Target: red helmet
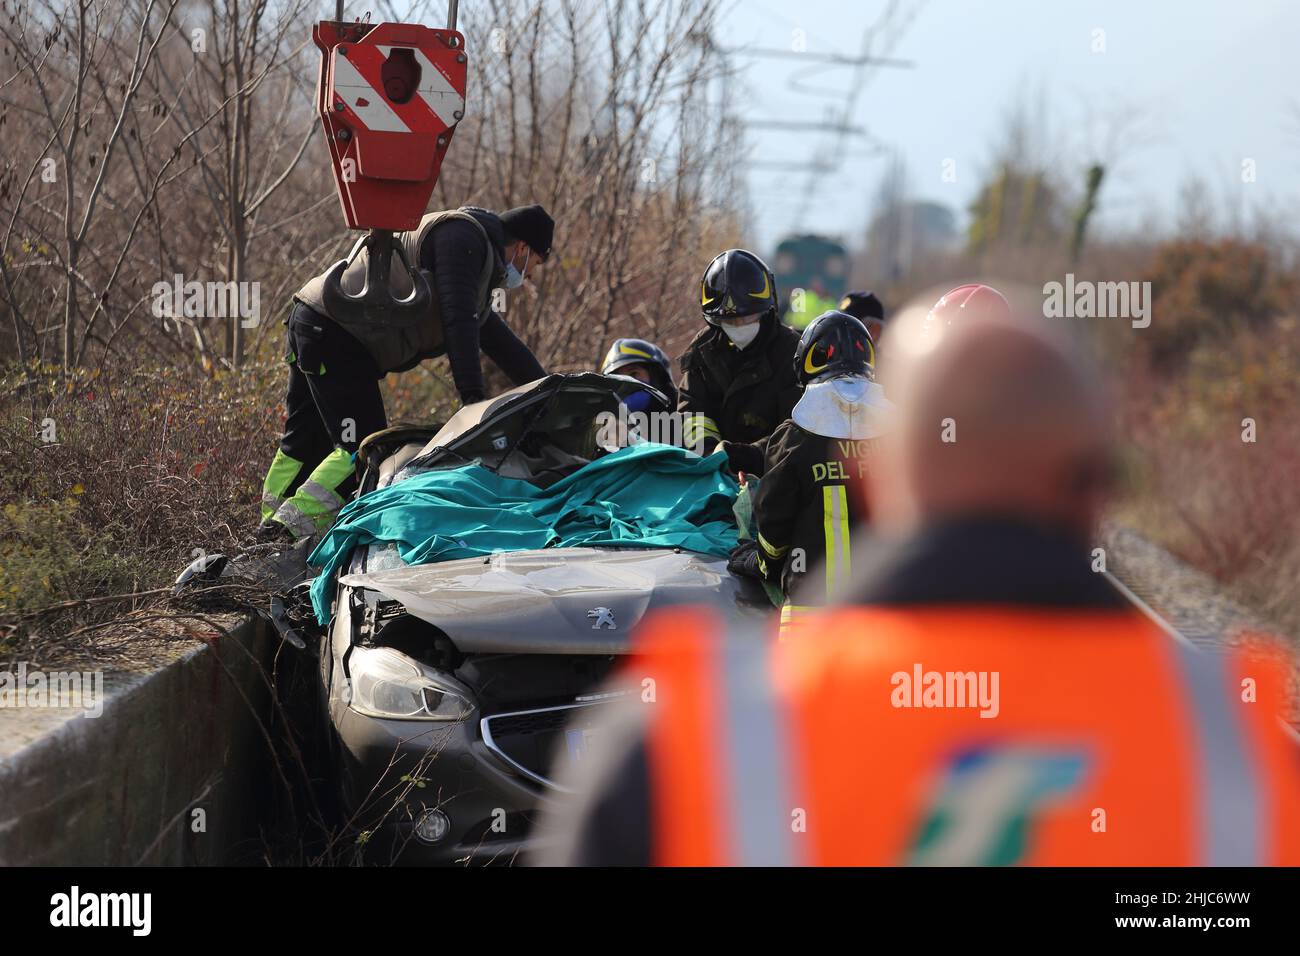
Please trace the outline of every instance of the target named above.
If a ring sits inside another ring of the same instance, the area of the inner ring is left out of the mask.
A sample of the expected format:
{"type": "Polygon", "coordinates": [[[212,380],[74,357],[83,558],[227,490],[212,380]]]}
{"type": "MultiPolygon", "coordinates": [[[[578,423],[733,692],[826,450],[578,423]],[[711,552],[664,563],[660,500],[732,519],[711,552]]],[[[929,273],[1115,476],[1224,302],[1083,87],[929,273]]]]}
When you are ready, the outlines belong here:
{"type": "Polygon", "coordinates": [[[974,283],[959,286],[949,291],[938,300],[926,316],[925,327],[950,326],[963,317],[978,313],[1004,317],[1010,317],[1011,307],[1003,295],[991,286],[974,283]]]}

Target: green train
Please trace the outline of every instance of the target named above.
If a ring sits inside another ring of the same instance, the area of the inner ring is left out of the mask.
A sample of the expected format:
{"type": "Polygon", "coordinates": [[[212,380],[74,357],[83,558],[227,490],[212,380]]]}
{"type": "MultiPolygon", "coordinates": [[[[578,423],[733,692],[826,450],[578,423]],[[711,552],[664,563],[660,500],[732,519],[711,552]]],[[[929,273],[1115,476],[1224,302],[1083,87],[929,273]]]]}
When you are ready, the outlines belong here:
{"type": "Polygon", "coordinates": [[[783,322],[800,330],[823,312],[837,307],[847,289],[848,269],[847,251],[841,243],[823,236],[809,234],[789,237],[777,244],[773,268],[783,304],[783,322]]]}

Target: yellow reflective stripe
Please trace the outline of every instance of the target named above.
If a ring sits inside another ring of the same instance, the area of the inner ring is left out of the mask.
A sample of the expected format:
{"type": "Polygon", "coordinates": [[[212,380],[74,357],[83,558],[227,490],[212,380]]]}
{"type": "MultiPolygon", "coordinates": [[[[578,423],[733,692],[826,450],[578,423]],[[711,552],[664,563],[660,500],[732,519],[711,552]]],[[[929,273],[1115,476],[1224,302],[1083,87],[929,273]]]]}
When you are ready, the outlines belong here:
{"type": "Polygon", "coordinates": [[[817,606],[813,605],[795,605],[788,602],[781,607],[781,622],[787,623],[811,611],[815,611],[821,609],[817,606]]]}
{"type": "Polygon", "coordinates": [[[804,366],[804,372],[810,375],[814,375],[826,367],[829,363],[813,366],[813,354],[814,350],[810,348],[806,356],[804,366]]]}
{"type": "Polygon", "coordinates": [[[685,416],[683,424],[684,439],[689,443],[693,443],[698,437],[712,437],[720,441],[721,437],[717,424],[710,417],[699,414],[685,416]]]}
{"type": "Polygon", "coordinates": [[[795,605],[788,602],[781,607],[779,633],[780,639],[784,639],[787,635],[800,621],[807,613],[819,610],[817,606],[795,605]]]}
{"type": "Polygon", "coordinates": [[[760,531],[758,534],[758,542],[763,549],[773,558],[780,558],[789,550],[789,546],[777,547],[766,540],[760,531]]]}
{"type": "Polygon", "coordinates": [[[846,490],[843,484],[823,487],[823,512],[825,541],[826,591],[828,599],[834,597],[840,587],[847,582],[850,572],[849,528],[846,490]]]}
{"type": "Polygon", "coordinates": [[[622,354],[639,356],[653,361],[654,357],[651,354],[639,349],[625,345],[619,345],[619,352],[622,354]]]}
{"type": "Polygon", "coordinates": [[[284,496],[303,466],[303,462],[288,455],[278,448],[264,480],[261,514],[263,520],[269,519],[283,502],[284,496]]]}
{"type": "Polygon", "coordinates": [[[701,431],[716,437],[722,437],[722,432],[718,432],[718,423],[710,418],[706,415],[688,415],[682,423],[682,428],[697,428],[701,431]]]}

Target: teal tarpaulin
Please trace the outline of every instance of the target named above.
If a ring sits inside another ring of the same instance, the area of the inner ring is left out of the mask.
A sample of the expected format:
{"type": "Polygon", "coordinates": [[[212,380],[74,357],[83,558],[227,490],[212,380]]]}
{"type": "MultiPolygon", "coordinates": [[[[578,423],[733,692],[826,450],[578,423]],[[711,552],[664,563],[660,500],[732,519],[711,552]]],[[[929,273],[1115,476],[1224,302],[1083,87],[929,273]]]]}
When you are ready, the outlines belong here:
{"type": "Polygon", "coordinates": [[[504,478],[478,464],[420,474],[349,502],[308,560],[323,569],[310,588],[316,615],[321,624],[329,623],[334,577],[355,546],[394,542],[406,564],[418,565],[501,552],[575,546],[673,547],[725,557],[736,544],[737,534],[732,508],[737,492],[737,483],[725,471],[727,456],[722,450],[702,459],[674,446],[646,442],[603,456],[545,489],[521,480],[504,478]]]}

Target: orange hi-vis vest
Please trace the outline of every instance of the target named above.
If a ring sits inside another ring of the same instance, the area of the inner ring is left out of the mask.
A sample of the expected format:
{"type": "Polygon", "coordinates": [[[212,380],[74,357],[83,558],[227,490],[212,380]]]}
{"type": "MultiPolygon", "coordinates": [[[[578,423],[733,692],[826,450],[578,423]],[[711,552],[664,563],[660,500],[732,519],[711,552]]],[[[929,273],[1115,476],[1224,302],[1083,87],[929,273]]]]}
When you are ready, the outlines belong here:
{"type": "Polygon", "coordinates": [[[731,628],[708,610],[672,609],[646,621],[633,668],[639,680],[653,679],[653,706],[645,707],[655,863],[663,865],[1300,865],[1300,748],[1278,719],[1286,710],[1287,662],[1273,651],[1210,653],[1175,639],[1135,611],[1063,611],[1010,608],[868,608],[842,608],[804,619],[795,638],[781,641],[731,628]]]}

